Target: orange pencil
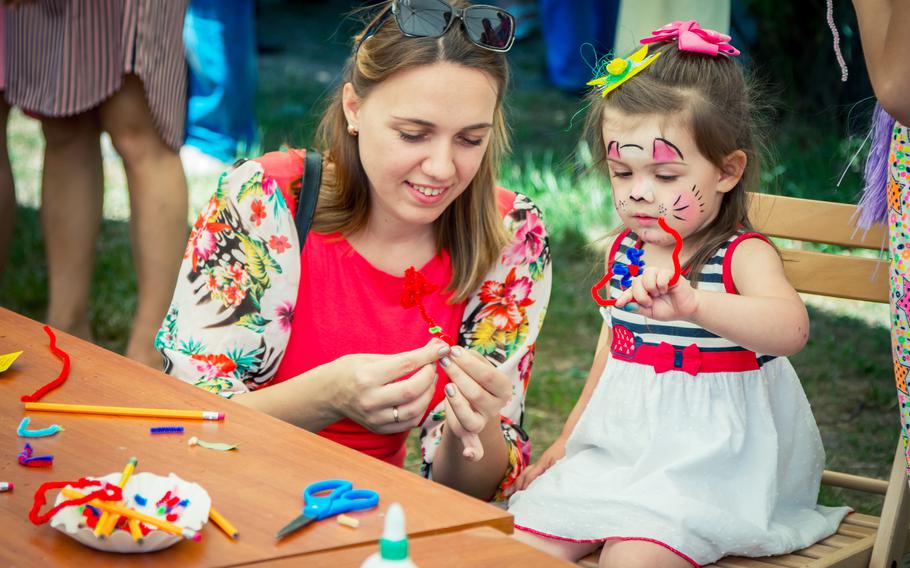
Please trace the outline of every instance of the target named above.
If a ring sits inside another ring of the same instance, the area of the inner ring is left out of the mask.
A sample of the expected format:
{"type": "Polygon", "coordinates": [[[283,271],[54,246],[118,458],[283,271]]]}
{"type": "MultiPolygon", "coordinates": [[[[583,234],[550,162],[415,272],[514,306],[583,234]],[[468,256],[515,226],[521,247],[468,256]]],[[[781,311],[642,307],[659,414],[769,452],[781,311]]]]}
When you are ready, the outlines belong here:
{"type": "Polygon", "coordinates": [[[225,413],[216,411],[194,410],[183,410],[105,406],[53,403],[31,402],[25,402],[25,410],[71,413],[147,417],[181,419],[210,420],[224,421],[225,413]]]}
{"type": "MultiPolygon", "coordinates": [[[[121,515],[103,512],[96,525],[94,532],[95,536],[100,536],[105,537],[109,536],[115,527],[121,515]]],[[[117,484],[118,487],[123,488],[135,469],[137,462],[137,458],[131,457],[122,473],[121,477],[117,484]]]]}
{"type": "Polygon", "coordinates": [[[143,540],[143,535],[139,526],[140,522],[135,519],[129,519],[128,522],[129,529],[132,536],[136,542],[141,544],[143,540]]]}
{"type": "MultiPolygon", "coordinates": [[[[105,511],[119,514],[125,517],[138,520],[170,533],[195,541],[200,541],[202,536],[201,533],[188,528],[184,528],[164,520],[159,519],[132,509],[118,503],[94,499],[88,502],[88,504],[105,511]]],[[[60,492],[66,497],[72,499],[77,499],[85,497],[83,493],[68,487],[64,487],[60,492]]]]}
{"type": "Polygon", "coordinates": [[[227,536],[233,539],[238,538],[239,534],[238,530],[222,515],[212,507],[210,507],[209,518],[223,530],[227,536]]]}

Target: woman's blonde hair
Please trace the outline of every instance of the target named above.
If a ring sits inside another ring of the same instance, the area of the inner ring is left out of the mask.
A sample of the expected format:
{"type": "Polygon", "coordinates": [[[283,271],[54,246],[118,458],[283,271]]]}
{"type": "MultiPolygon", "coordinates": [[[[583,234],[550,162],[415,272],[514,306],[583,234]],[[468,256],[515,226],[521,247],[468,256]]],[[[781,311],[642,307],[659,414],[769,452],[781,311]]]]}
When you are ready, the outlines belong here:
{"type": "MultiPolygon", "coordinates": [[[[508,150],[509,145],[502,104],[509,78],[508,66],[504,54],[483,49],[468,41],[457,22],[441,37],[405,37],[391,16],[380,23],[381,16],[392,7],[387,1],[382,10],[368,27],[353,39],[357,48],[346,64],[341,82],[323,115],[317,131],[317,146],[327,155],[313,227],[317,232],[350,234],[363,228],[367,222],[370,204],[369,182],[361,162],[356,138],[347,132],[347,123],[342,104],[342,91],[344,83],[351,83],[359,98],[366,98],[375,87],[399,71],[440,62],[447,62],[482,71],[494,80],[498,88],[490,142],[476,174],[466,189],[442,214],[435,223],[436,251],[447,250],[451,258],[453,276],[446,289],[453,292],[452,301],[462,301],[481,284],[486,273],[495,263],[509,240],[498,210],[495,189],[495,178],[502,157],[508,150]],[[377,26],[375,33],[362,42],[365,32],[377,26]]],[[[457,7],[469,5],[461,0],[450,2],[457,7]]]]}
{"type": "Polygon", "coordinates": [[[595,166],[606,172],[606,151],[602,128],[606,110],[614,110],[626,116],[655,114],[669,116],[678,114],[683,117],[700,153],[716,167],[722,168],[726,157],[740,149],[747,155],[747,164],[740,180],[733,189],[724,194],[717,217],[695,237],[701,245],[687,262],[690,280],[696,285],[695,277],[715,252],[729,237],[742,230],[753,231],[748,215],[748,192],[758,191],[761,162],[765,152],[759,121],[765,109],[760,109],[754,90],[737,61],[722,55],[712,56],[680,51],[674,42],[657,44],[649,53],[663,52],[651,65],[603,98],[599,89],[589,92],[590,108],[586,119],[585,136],[591,146],[595,166]]]}

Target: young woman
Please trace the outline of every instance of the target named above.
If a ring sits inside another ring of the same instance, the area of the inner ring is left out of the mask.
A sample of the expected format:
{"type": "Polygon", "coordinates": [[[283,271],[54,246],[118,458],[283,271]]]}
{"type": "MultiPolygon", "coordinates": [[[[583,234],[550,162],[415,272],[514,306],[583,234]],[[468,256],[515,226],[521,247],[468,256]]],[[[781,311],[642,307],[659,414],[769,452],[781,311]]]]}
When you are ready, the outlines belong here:
{"type": "Polygon", "coordinates": [[[422,427],[424,472],[440,482],[485,499],[507,489],[527,462],[529,443],[520,426],[534,346],[549,296],[550,276],[546,232],[536,208],[527,198],[496,187],[493,180],[508,141],[501,107],[509,75],[504,54],[513,42],[514,19],[499,8],[438,0],[387,2],[372,23],[358,36],[342,82],[321,122],[318,145],[325,159],[319,198],[312,227],[300,251],[292,213],[303,173],[304,152],[274,153],[246,162],[227,173],[191,234],[173,303],[156,342],[171,374],[307,429],[391,463],[402,465],[409,430],[422,427]],[[407,268],[416,267],[434,291],[422,297],[423,308],[406,309],[401,303],[407,268]],[[452,347],[430,337],[421,310],[458,342],[452,347]]]}

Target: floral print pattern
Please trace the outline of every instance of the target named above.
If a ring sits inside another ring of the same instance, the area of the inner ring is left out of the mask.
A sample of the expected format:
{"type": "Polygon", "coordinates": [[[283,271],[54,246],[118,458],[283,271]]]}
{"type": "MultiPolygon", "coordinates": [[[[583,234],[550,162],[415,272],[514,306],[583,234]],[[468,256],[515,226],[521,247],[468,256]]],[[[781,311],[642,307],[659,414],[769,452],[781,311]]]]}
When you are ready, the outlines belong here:
{"type": "MultiPolygon", "coordinates": [[[[154,342],[165,359],[165,372],[225,398],[262,387],[270,382],[287,347],[300,277],[300,248],[293,217],[276,180],[256,161],[246,161],[222,175],[215,193],[193,225],[171,305],[154,342]]],[[[510,486],[529,461],[530,441],[521,427],[524,411],[524,397],[530,376],[536,339],[543,321],[550,292],[550,255],[546,229],[538,209],[527,197],[516,195],[511,209],[504,217],[504,225],[514,239],[504,248],[499,263],[491,269],[481,286],[468,300],[459,335],[459,343],[482,354],[512,380],[513,396],[501,412],[503,435],[509,446],[510,467],[497,496],[508,497],[510,486]]],[[[432,461],[445,425],[444,401],[429,413],[421,432],[424,475],[432,476],[432,461]]],[[[300,178],[289,182],[290,187],[300,187],[300,178]]]]}

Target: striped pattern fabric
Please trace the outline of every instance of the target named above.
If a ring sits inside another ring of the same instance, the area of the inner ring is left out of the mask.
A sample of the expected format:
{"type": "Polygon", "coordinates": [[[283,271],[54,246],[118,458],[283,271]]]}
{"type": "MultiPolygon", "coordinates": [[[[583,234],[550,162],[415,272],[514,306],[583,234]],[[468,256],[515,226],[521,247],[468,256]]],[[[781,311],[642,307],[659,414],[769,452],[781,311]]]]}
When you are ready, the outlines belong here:
{"type": "MultiPolygon", "coordinates": [[[[694,324],[686,321],[673,321],[663,322],[649,319],[640,315],[611,307],[600,309],[604,318],[612,327],[621,326],[626,328],[645,344],[657,345],[663,342],[682,348],[695,344],[703,351],[747,351],[747,349],[694,324]]],[[[727,292],[724,282],[725,258],[732,243],[748,238],[758,238],[754,234],[747,236],[737,233],[720,246],[712,258],[706,263],[696,279],[699,289],[708,291],[727,292]]],[[[630,263],[625,251],[640,246],[637,235],[629,230],[616,237],[621,240],[611,262],[630,263]]],[[[622,290],[620,285],[621,277],[614,277],[610,283],[610,298],[618,298],[622,290]]],[[[762,364],[774,357],[764,357],[757,354],[758,362],[762,364]]],[[[643,258],[647,264],[647,253],[643,258]]]]}
{"type": "Polygon", "coordinates": [[[38,0],[7,12],[7,67],[6,71],[7,99],[11,104],[42,116],[63,117],[82,113],[99,105],[120,88],[124,74],[135,74],[142,80],[146,96],[157,130],[167,145],[177,150],[183,142],[186,105],[186,69],[182,31],[188,0],[38,0]]]}

